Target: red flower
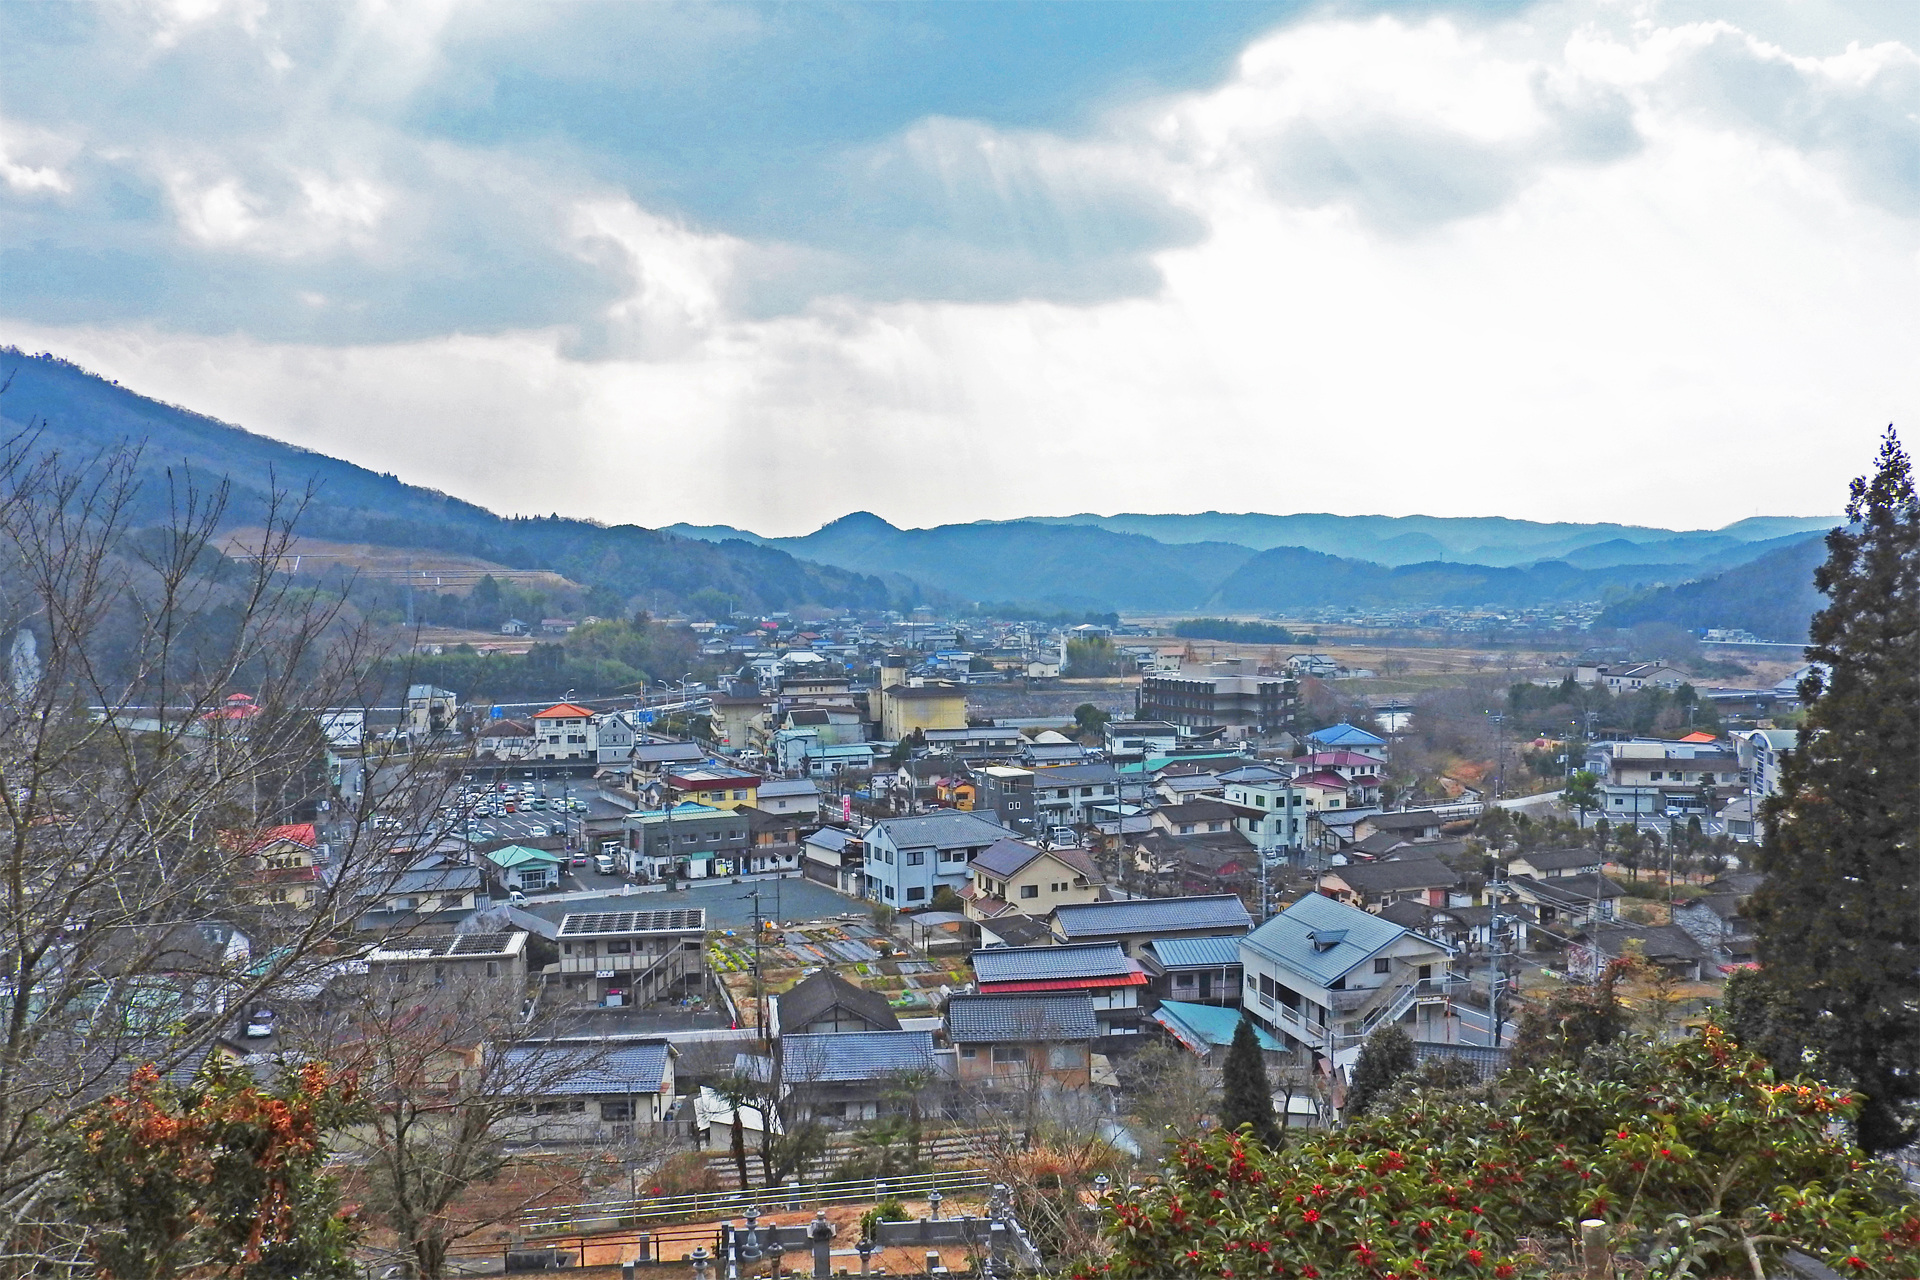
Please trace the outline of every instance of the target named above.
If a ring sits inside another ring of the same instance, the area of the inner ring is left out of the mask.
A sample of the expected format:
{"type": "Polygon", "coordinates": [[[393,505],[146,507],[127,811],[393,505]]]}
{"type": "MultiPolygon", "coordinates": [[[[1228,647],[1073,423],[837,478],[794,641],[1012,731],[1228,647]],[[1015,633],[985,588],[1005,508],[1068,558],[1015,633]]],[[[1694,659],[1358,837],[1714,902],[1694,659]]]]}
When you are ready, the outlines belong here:
{"type": "Polygon", "coordinates": [[[1857,1270],[1865,1270],[1868,1264],[1861,1258],[1857,1256],[1848,1256],[1847,1263],[1857,1270]]]}
{"type": "Polygon", "coordinates": [[[1495,1276],[1500,1280],[1510,1280],[1516,1274],[1516,1270],[1511,1264],[1500,1264],[1495,1269],[1495,1276]]]}
{"type": "Polygon", "coordinates": [[[1484,1259],[1484,1255],[1482,1251],[1477,1249],[1472,1249],[1468,1251],[1466,1256],[1472,1265],[1477,1266],[1481,1265],[1484,1259]]]}
{"type": "Polygon", "coordinates": [[[1318,1221],[1320,1217],[1319,1211],[1312,1209],[1308,1209],[1304,1215],[1305,1219],[1308,1223],[1314,1223],[1318,1221]]]}

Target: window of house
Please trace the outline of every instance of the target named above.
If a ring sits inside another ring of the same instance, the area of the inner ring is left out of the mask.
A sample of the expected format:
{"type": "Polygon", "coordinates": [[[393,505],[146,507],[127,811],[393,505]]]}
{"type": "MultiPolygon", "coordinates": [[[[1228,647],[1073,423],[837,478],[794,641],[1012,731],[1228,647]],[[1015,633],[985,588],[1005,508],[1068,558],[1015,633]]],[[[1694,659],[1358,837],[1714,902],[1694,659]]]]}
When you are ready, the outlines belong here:
{"type": "Polygon", "coordinates": [[[1388,974],[1391,970],[1391,959],[1382,957],[1384,958],[1376,958],[1373,962],[1373,972],[1376,974],[1388,974]]]}
{"type": "Polygon", "coordinates": [[[1021,885],[1019,895],[1023,899],[1036,899],[1039,895],[1039,887],[1036,885],[1021,885]]]}
{"type": "Polygon", "coordinates": [[[632,940],[609,940],[607,944],[607,954],[611,955],[618,954],[629,954],[632,949],[632,940]]]}
{"type": "Polygon", "coordinates": [[[991,1059],[995,1063],[1024,1063],[1027,1059],[1027,1048],[1022,1045],[995,1045],[992,1049],[991,1059]]]}
{"type": "Polygon", "coordinates": [[[968,1045],[960,1048],[960,1056],[964,1059],[975,1059],[977,1056],[977,1047],[968,1045]]]}
{"type": "Polygon", "coordinates": [[[967,858],[967,850],[942,850],[939,854],[939,861],[943,863],[958,863],[965,862],[967,858]]]}
{"type": "Polygon", "coordinates": [[[634,1117],[633,1105],[630,1098],[612,1101],[601,1101],[600,1106],[600,1117],[602,1121],[620,1122],[631,1121],[634,1117]]]}
{"type": "Polygon", "coordinates": [[[895,892],[893,886],[887,885],[882,887],[884,896],[887,900],[891,900],[895,898],[895,892]]]}
{"type": "Polygon", "coordinates": [[[909,887],[906,891],[906,901],[919,901],[924,899],[926,895],[926,891],[924,887],[909,887]]]}
{"type": "Polygon", "coordinates": [[[1190,988],[1194,986],[1195,980],[1195,975],[1188,973],[1175,974],[1175,986],[1181,988],[1190,988]]]}
{"type": "Polygon", "coordinates": [[[917,866],[924,865],[925,859],[925,855],[923,851],[916,850],[912,851],[908,851],[905,856],[905,865],[912,866],[917,866]]]}

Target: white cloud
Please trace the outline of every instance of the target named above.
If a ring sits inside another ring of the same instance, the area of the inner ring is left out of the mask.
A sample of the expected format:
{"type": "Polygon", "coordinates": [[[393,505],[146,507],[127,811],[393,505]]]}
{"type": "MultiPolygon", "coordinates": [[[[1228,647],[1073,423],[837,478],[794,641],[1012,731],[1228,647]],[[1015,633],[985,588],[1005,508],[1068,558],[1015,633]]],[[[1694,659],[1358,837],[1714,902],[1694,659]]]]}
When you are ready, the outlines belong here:
{"type": "MultiPolygon", "coordinates": [[[[1801,57],[1723,24],[1657,25],[1601,3],[1575,3],[1473,32],[1444,21],[1315,21],[1262,39],[1218,89],[1123,109],[1085,137],[999,132],[968,121],[928,121],[849,163],[850,175],[899,167],[927,207],[992,207],[1056,245],[1091,204],[1151,200],[1192,214],[1205,235],[1151,254],[1159,286],[1092,302],[884,300],[853,290],[774,317],[742,309],[743,288],[805,250],[703,230],[583,178],[542,191],[516,227],[547,229],[559,252],[585,258],[618,297],[540,327],[333,348],[98,326],[6,325],[4,337],[68,353],[130,386],[512,512],[558,511],[655,525],[684,519],[795,533],[862,506],[905,525],[1093,509],[1491,513],[1706,527],[1757,513],[1831,512],[1884,422],[1915,420],[1920,175],[1900,168],[1915,147],[1920,64],[1904,45],[1801,57]]],[[[209,164],[172,188],[183,227],[209,247],[283,256],[351,244],[376,257],[422,241],[423,201],[477,198],[482,155],[438,147],[432,191],[339,163],[278,173],[278,186],[209,164]]],[[[336,310],[320,285],[289,296],[309,313],[336,310]]]]}

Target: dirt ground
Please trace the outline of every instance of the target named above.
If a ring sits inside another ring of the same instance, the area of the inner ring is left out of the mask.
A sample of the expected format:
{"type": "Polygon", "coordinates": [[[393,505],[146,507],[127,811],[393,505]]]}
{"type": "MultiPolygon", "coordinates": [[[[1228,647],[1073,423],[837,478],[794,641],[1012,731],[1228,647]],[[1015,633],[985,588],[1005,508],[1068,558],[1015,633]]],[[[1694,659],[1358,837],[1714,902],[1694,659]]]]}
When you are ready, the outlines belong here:
{"type": "MultiPolygon", "coordinates": [[[[552,571],[516,569],[472,556],[435,550],[385,547],[369,544],[351,544],[306,537],[295,538],[277,567],[292,572],[297,558],[304,573],[339,568],[379,581],[403,582],[410,578],[419,586],[454,594],[465,594],[484,576],[491,575],[497,580],[550,589],[579,587],[552,571]]],[[[228,534],[221,547],[228,555],[256,553],[265,536],[259,528],[242,528],[228,534]]]]}
{"type": "MultiPolygon", "coordinates": [[[[713,1245],[703,1243],[717,1234],[723,1220],[660,1228],[657,1234],[661,1261],[645,1269],[646,1276],[691,1277],[694,1273],[688,1258],[696,1240],[711,1251],[713,1245]]],[[[860,1219],[872,1207],[869,1203],[826,1206],[827,1219],[834,1227],[832,1270],[860,1274],[860,1260],[855,1248],[861,1236],[860,1219]]],[[[606,1274],[617,1275],[619,1266],[637,1257],[632,1231],[586,1238],[582,1266],[567,1269],[569,1276],[604,1269],[606,1274]]],[[[873,1253],[870,1266],[894,1275],[923,1273],[928,1250],[923,1248],[889,1248],[873,1253]]],[[[759,1225],[795,1225],[813,1222],[815,1209],[771,1212],[760,1216],[759,1225]]],[[[984,1201],[969,1201],[957,1196],[947,1198],[942,1205],[942,1217],[985,1214],[984,1201]]],[[[802,1275],[811,1275],[811,1257],[807,1252],[789,1252],[782,1257],[782,1271],[802,1275]]],[[[968,1250],[951,1246],[938,1250],[942,1265],[959,1272],[969,1265],[968,1250]]],[[[764,1258],[751,1268],[742,1268],[742,1275],[771,1276],[772,1263],[764,1258]]],[[[903,1201],[904,1209],[916,1219],[929,1213],[925,1201],[903,1201]]],[[[724,1273],[717,1264],[708,1269],[710,1279],[724,1273]]],[[[578,1241],[554,1241],[564,1247],[573,1247],[578,1241]]],[[[738,1226],[744,1226],[744,1218],[728,1219],[738,1226]]]]}

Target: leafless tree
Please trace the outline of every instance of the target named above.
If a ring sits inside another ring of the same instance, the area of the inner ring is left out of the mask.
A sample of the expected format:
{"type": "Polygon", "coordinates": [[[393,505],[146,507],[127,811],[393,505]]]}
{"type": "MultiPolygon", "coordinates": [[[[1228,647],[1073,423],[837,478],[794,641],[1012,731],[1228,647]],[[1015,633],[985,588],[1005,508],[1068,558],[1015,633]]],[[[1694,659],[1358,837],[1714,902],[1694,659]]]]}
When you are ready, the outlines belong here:
{"type": "MultiPolygon", "coordinates": [[[[31,1260],[30,1229],[54,1177],[42,1138],[145,1061],[169,1069],[201,1058],[237,1010],[275,989],[314,981],[330,967],[379,878],[392,873],[391,837],[351,812],[321,866],[302,873],[297,900],[273,891],[279,869],[263,865],[263,830],[308,817],[325,791],[322,708],[367,705],[363,676],[375,652],[345,601],[297,589],[278,568],[306,499],[277,493],[254,521],[266,530],[254,556],[223,554],[215,537],[230,524],[226,490],[173,482],[158,527],[135,527],[155,506],[132,448],[71,461],[30,432],[0,442],[0,643],[10,647],[7,677],[0,689],[0,1070],[0,1265],[31,1260]]],[[[394,742],[385,767],[403,774],[419,762],[394,742]]]]}
{"type": "Polygon", "coordinates": [[[617,1145],[634,1162],[664,1154],[674,1139],[637,1108],[628,1121],[607,1124],[588,1114],[577,1080],[607,1067],[619,1043],[579,1034],[567,1007],[525,1017],[526,995],[515,983],[461,976],[431,987],[391,983],[375,976],[344,990],[331,1011],[307,1029],[314,1047],[358,1074],[369,1109],[367,1121],[341,1137],[338,1149],[360,1167],[366,1177],[368,1206],[392,1233],[405,1274],[430,1280],[446,1276],[450,1251],[482,1232],[501,1227],[552,1196],[582,1190],[578,1172],[551,1160],[515,1162],[514,1148],[540,1142],[589,1143],[599,1149],[617,1145]],[[520,1175],[510,1186],[500,1185],[509,1169],[520,1175]]]}

